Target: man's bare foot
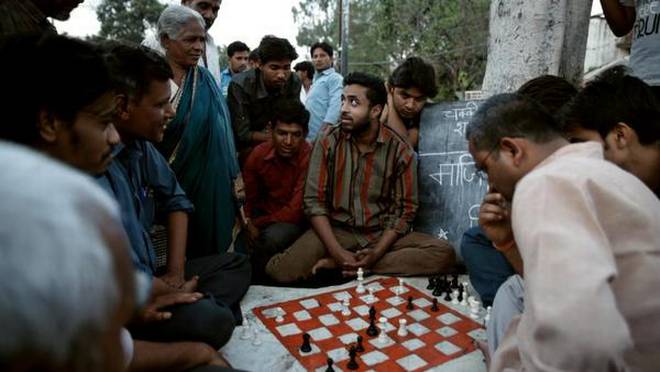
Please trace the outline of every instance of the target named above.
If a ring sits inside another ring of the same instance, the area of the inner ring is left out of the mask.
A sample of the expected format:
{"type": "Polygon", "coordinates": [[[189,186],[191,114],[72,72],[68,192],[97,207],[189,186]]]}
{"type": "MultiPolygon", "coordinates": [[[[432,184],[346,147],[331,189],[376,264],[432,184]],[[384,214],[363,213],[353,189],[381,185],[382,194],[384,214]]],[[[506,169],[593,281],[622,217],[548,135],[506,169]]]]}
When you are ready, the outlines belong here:
{"type": "Polygon", "coordinates": [[[486,366],[487,371],[488,370],[490,365],[490,359],[489,350],[487,342],[479,340],[474,340],[474,343],[477,348],[478,349],[483,353],[486,366]]]}
{"type": "Polygon", "coordinates": [[[338,266],[336,262],[333,258],[329,257],[326,257],[322,258],[313,266],[312,270],[312,274],[314,275],[321,269],[336,269],[338,266]]]}

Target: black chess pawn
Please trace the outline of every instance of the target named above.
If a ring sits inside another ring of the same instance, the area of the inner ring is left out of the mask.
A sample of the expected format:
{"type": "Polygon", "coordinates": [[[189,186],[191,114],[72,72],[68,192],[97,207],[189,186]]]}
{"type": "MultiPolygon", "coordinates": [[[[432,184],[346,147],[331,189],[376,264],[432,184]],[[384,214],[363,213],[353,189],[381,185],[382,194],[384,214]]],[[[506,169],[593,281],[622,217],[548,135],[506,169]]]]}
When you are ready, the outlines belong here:
{"type": "Polygon", "coordinates": [[[453,289],[457,289],[459,287],[458,284],[458,275],[454,274],[453,276],[452,274],[451,288],[453,289]]]}
{"type": "Polygon", "coordinates": [[[375,324],[375,318],[371,318],[369,327],[367,329],[366,334],[371,337],[373,337],[378,336],[379,332],[379,331],[375,324]]]}
{"type": "Polygon", "coordinates": [[[436,312],[439,310],[438,305],[438,299],[434,297],[431,309],[431,311],[436,312]]]}
{"type": "Polygon", "coordinates": [[[362,336],[357,336],[356,351],[361,353],[365,351],[365,349],[363,345],[363,340],[362,336]]]}
{"type": "Polygon", "coordinates": [[[436,297],[442,296],[444,292],[443,293],[442,287],[438,286],[436,286],[432,293],[433,296],[436,297]]]}
{"type": "Polygon", "coordinates": [[[350,359],[347,365],[347,368],[351,370],[355,370],[359,368],[359,366],[356,359],[357,353],[355,346],[352,346],[349,350],[349,355],[350,359]]]}
{"type": "Polygon", "coordinates": [[[307,353],[312,351],[310,340],[310,336],[308,333],[304,333],[303,336],[303,343],[300,348],[300,351],[304,353],[307,353]]]}
{"type": "Polygon", "coordinates": [[[413,297],[411,296],[409,297],[408,298],[408,302],[406,308],[409,310],[413,310],[414,308],[413,301],[413,297]]]}
{"type": "Polygon", "coordinates": [[[452,300],[451,295],[451,290],[448,286],[446,289],[446,293],[444,299],[444,301],[450,301],[452,300]]]}
{"type": "Polygon", "coordinates": [[[333,369],[334,360],[331,358],[327,358],[327,367],[325,371],[326,372],[335,372],[334,367],[333,369]]]}
{"type": "Polygon", "coordinates": [[[372,305],[369,310],[369,319],[371,320],[375,320],[376,314],[376,310],[374,306],[372,305]]]}
{"type": "Polygon", "coordinates": [[[462,302],[463,300],[463,293],[464,291],[463,286],[459,286],[458,293],[457,301],[462,302]]]}
{"type": "Polygon", "coordinates": [[[434,290],[436,287],[436,277],[429,277],[429,281],[427,286],[426,289],[429,290],[434,290]]]}

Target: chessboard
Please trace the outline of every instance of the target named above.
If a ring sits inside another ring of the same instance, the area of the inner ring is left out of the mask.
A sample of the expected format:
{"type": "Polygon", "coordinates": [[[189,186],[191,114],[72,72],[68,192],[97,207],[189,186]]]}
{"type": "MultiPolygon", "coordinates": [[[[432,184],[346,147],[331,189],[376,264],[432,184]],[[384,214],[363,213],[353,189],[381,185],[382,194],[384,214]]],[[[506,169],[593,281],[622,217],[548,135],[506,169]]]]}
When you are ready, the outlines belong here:
{"type": "Polygon", "coordinates": [[[473,339],[483,339],[485,331],[479,323],[409,285],[393,277],[364,282],[365,293],[358,293],[355,286],[302,298],[254,308],[254,313],[264,325],[301,364],[306,369],[312,371],[325,371],[331,357],[334,370],[349,371],[348,364],[353,358],[357,364],[357,370],[368,371],[403,371],[426,370],[458,358],[475,350],[473,339]],[[379,336],[368,336],[372,307],[377,312],[379,336]],[[352,358],[348,354],[354,351],[359,335],[362,339],[360,352],[352,358]],[[305,352],[301,351],[304,337],[308,338],[312,350],[305,352]]]}

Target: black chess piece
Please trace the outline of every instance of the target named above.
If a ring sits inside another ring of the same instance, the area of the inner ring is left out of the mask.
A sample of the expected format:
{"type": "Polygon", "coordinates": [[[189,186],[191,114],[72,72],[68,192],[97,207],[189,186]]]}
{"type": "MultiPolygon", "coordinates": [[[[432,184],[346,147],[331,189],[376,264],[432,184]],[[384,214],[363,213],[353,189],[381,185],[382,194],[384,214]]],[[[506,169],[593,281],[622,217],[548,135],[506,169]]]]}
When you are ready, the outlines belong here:
{"type": "Polygon", "coordinates": [[[436,277],[429,277],[429,281],[427,286],[426,289],[429,290],[434,290],[436,287],[437,280],[436,282],[436,277]]]}
{"type": "Polygon", "coordinates": [[[450,292],[451,292],[451,290],[448,286],[446,289],[446,293],[444,299],[444,301],[450,301],[452,300],[450,292]]]}
{"type": "Polygon", "coordinates": [[[304,333],[303,336],[303,343],[300,348],[300,351],[304,353],[307,353],[312,351],[310,340],[310,336],[308,333],[304,333]]]}
{"type": "Polygon", "coordinates": [[[379,329],[376,327],[375,322],[375,318],[371,318],[369,327],[367,329],[366,334],[371,337],[373,337],[378,336],[379,332],[379,329]]]}
{"type": "Polygon", "coordinates": [[[363,344],[363,340],[362,336],[357,336],[356,351],[361,353],[365,351],[363,344]]]}
{"type": "Polygon", "coordinates": [[[376,310],[374,306],[372,305],[369,310],[369,319],[371,320],[375,320],[376,314],[376,310]]]}
{"type": "Polygon", "coordinates": [[[433,289],[432,295],[436,297],[442,296],[444,292],[441,286],[439,285],[437,285],[434,290],[433,289]]]}
{"type": "Polygon", "coordinates": [[[463,286],[459,286],[459,287],[458,291],[459,289],[457,300],[460,302],[464,301],[463,300],[463,293],[464,291],[463,286]]]}
{"type": "Polygon", "coordinates": [[[434,297],[431,309],[431,311],[436,312],[439,310],[438,305],[438,299],[434,297]]]}
{"type": "Polygon", "coordinates": [[[359,368],[359,366],[356,359],[357,353],[355,346],[351,346],[349,350],[349,355],[350,359],[347,365],[347,368],[351,370],[355,370],[359,368]]]}
{"type": "Polygon", "coordinates": [[[334,360],[331,358],[327,358],[327,367],[325,371],[326,372],[335,372],[334,367],[333,369],[334,360]]]}
{"type": "Polygon", "coordinates": [[[414,308],[413,301],[413,297],[411,296],[409,297],[408,298],[408,302],[406,308],[409,310],[413,310],[414,308]]]}
{"type": "Polygon", "coordinates": [[[458,289],[458,275],[454,274],[453,276],[452,274],[451,289],[458,289]]]}

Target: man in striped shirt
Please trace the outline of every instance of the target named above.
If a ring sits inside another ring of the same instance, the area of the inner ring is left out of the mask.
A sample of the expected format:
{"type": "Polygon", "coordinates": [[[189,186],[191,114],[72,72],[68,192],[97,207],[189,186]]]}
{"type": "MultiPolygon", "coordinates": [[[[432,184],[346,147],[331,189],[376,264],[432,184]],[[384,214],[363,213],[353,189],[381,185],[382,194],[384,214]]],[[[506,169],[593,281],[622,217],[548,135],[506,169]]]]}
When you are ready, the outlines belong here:
{"type": "Polygon", "coordinates": [[[284,252],[273,257],[268,263],[266,270],[268,275],[278,282],[287,283],[310,278],[319,267],[340,269],[347,276],[355,275],[358,268],[378,274],[405,275],[417,275],[432,274],[448,270],[455,262],[455,252],[448,242],[428,235],[410,231],[418,205],[417,191],[416,156],[412,148],[395,131],[378,121],[388,97],[382,79],[361,73],[352,73],[345,78],[342,98],[340,126],[330,128],[319,137],[312,151],[304,195],[305,212],[313,227],[284,252]]]}

